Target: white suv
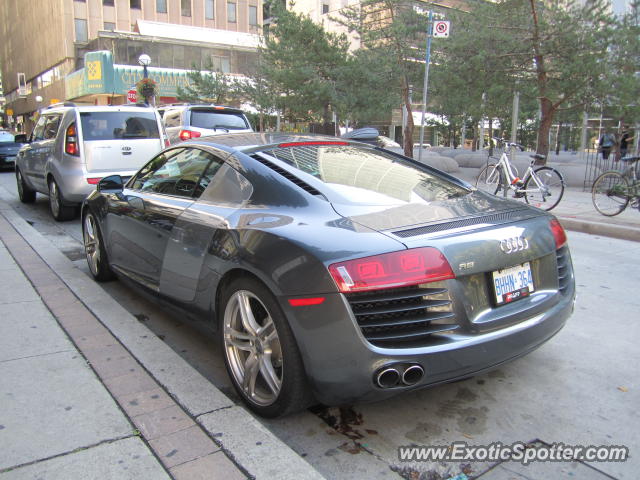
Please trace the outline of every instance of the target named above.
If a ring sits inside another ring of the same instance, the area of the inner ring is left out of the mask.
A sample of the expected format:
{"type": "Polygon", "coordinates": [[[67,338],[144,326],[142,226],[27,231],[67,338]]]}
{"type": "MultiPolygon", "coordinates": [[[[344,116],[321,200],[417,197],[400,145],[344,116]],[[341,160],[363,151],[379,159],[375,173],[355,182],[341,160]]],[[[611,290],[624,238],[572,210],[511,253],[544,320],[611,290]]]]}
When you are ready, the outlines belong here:
{"type": "Polygon", "coordinates": [[[243,110],[230,107],[213,105],[177,105],[166,107],[163,116],[164,124],[171,145],[197,137],[229,133],[254,132],[243,110]]]}
{"type": "Polygon", "coordinates": [[[48,195],[52,215],[57,221],[69,220],[75,216],[77,208],[103,177],[117,174],[126,178],[133,174],[168,143],[159,114],[154,108],[134,105],[124,106],[75,106],[72,102],[47,108],[42,113],[29,139],[29,143],[20,150],[16,159],[16,178],[20,200],[24,203],[35,202],[36,192],[48,195]]]}

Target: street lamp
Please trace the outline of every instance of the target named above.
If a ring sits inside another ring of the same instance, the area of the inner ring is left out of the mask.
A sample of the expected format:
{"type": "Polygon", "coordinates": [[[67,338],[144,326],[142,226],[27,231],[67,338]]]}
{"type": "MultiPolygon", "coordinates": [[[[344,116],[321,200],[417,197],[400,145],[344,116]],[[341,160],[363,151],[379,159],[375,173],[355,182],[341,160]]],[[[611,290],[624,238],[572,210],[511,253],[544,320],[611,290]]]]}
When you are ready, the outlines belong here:
{"type": "MultiPolygon", "coordinates": [[[[150,56],[146,54],[141,54],[138,59],[138,63],[143,67],[143,79],[147,79],[148,77],[148,69],[147,69],[151,62],[151,60],[150,56]]],[[[146,104],[148,105],[148,97],[146,91],[145,93],[146,88],[143,88],[143,95],[145,103],[146,104]]]]}

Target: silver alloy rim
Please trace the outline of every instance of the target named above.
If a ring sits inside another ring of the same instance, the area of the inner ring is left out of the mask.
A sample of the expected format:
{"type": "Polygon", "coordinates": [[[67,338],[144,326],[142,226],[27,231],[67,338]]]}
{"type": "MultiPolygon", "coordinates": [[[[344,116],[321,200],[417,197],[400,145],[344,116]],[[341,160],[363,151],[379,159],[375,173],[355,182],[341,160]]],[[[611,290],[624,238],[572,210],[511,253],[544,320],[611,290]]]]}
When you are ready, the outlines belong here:
{"type": "Polygon", "coordinates": [[[22,199],[24,195],[22,180],[22,178],[21,174],[19,170],[16,171],[17,179],[17,185],[19,196],[22,199]]]}
{"type": "Polygon", "coordinates": [[[58,216],[60,208],[59,200],[58,195],[58,190],[56,182],[52,180],[49,185],[49,197],[51,209],[54,216],[58,216]]]}
{"type": "Polygon", "coordinates": [[[268,310],[257,296],[246,290],[239,290],[233,294],[227,303],[224,315],[224,340],[225,352],[231,372],[236,382],[250,401],[261,406],[267,406],[273,404],[278,397],[282,386],[283,370],[283,362],[281,346],[275,325],[268,310]]]}
{"type": "Polygon", "coordinates": [[[85,218],[83,235],[84,239],[84,246],[88,264],[93,275],[98,275],[98,265],[100,258],[100,247],[94,219],[92,215],[88,214],[85,218]]]}

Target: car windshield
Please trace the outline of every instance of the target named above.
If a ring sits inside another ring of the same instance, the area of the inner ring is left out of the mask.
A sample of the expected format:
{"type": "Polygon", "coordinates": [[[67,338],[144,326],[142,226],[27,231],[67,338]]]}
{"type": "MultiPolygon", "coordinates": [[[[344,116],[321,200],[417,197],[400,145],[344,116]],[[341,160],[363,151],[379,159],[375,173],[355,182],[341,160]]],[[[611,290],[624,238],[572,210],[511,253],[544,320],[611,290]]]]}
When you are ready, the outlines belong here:
{"type": "Polygon", "coordinates": [[[14,142],[14,135],[9,132],[4,131],[0,131],[0,142],[14,142]]]}
{"type": "Polygon", "coordinates": [[[277,148],[264,152],[263,156],[278,159],[323,182],[345,202],[353,204],[370,204],[427,203],[466,195],[469,191],[426,169],[383,151],[351,145],[301,145],[291,147],[277,148]]]}
{"type": "Polygon", "coordinates": [[[249,128],[242,113],[232,112],[227,112],[212,110],[191,110],[191,126],[200,128],[213,129],[218,129],[237,130],[249,128]]]}
{"type": "Polygon", "coordinates": [[[152,112],[131,112],[114,111],[110,112],[80,112],[83,136],[85,141],[100,140],[129,139],[155,139],[159,138],[159,132],[155,114],[152,112]]]}

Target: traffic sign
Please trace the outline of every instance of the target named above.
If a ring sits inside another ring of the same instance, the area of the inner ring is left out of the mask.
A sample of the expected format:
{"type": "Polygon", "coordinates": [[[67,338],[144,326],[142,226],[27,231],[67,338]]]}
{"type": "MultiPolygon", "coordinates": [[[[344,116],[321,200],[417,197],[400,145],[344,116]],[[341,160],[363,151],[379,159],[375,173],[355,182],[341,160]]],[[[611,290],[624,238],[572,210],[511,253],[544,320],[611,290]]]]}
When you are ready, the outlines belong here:
{"type": "Polygon", "coordinates": [[[442,37],[446,38],[449,36],[450,28],[450,21],[435,21],[433,25],[433,37],[442,37]]]}
{"type": "Polygon", "coordinates": [[[128,90],[127,95],[127,101],[130,103],[136,103],[137,99],[137,90],[134,88],[132,88],[128,90]]]}

